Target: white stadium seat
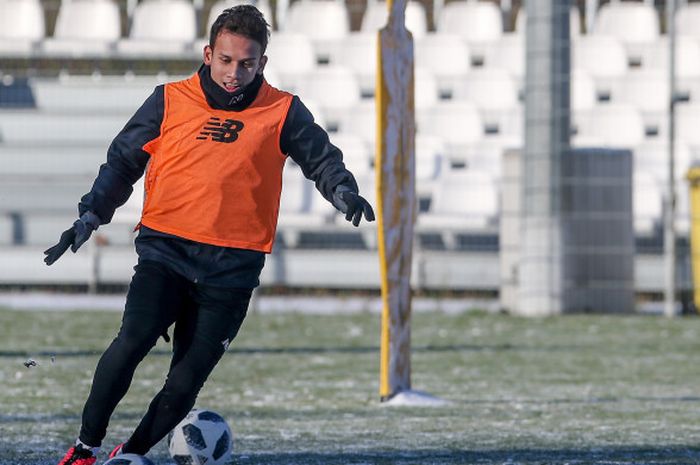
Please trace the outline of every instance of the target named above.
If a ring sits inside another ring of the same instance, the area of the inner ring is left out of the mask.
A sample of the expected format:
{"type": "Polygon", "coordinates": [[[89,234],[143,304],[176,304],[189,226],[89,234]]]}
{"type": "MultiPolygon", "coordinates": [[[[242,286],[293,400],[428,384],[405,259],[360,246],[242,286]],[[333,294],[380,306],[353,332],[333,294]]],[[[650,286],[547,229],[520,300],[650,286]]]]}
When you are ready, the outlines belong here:
{"type": "Polygon", "coordinates": [[[454,88],[470,71],[469,51],[467,47],[458,35],[437,33],[438,34],[429,34],[415,41],[415,66],[430,70],[435,76],[442,92],[451,93],[454,88]]]}
{"type": "Polygon", "coordinates": [[[357,135],[341,133],[331,133],[329,136],[331,143],[340,149],[343,154],[343,160],[347,168],[353,173],[358,175],[372,172],[374,161],[374,147],[370,148],[365,140],[357,135]]]}
{"type": "Polygon", "coordinates": [[[605,146],[614,147],[634,148],[645,140],[644,122],[639,111],[632,106],[620,104],[598,105],[584,116],[577,113],[573,114],[579,129],[579,134],[600,139],[605,146]]]}
{"type": "Polygon", "coordinates": [[[316,60],[312,44],[309,38],[303,34],[274,32],[271,36],[266,53],[269,59],[268,62],[269,66],[273,66],[279,78],[282,89],[294,92],[299,82],[305,80],[307,75],[311,74],[316,68],[316,60]]]}
{"type": "Polygon", "coordinates": [[[298,83],[296,91],[302,100],[309,98],[317,102],[323,110],[328,124],[338,123],[341,116],[350,108],[359,103],[361,96],[360,86],[354,74],[347,68],[336,66],[318,67],[314,73],[307,75],[305,79],[298,83]]]}
{"type": "Polygon", "coordinates": [[[377,59],[377,32],[353,32],[344,39],[330,59],[330,64],[343,66],[351,70],[357,77],[360,84],[363,95],[374,95],[376,81],[377,59]]]}
{"type": "Polygon", "coordinates": [[[609,94],[612,87],[617,84],[628,71],[628,62],[625,49],[621,42],[616,37],[598,35],[580,36],[572,42],[571,59],[571,69],[581,69],[585,71],[595,80],[598,94],[609,94]]]}
{"type": "Polygon", "coordinates": [[[226,9],[239,5],[248,4],[256,6],[257,9],[261,11],[268,24],[272,27],[273,23],[272,9],[268,0],[219,0],[210,8],[206,27],[204,34],[205,39],[208,39],[211,28],[218,16],[226,9]]]}
{"type": "Polygon", "coordinates": [[[428,69],[416,66],[414,69],[414,104],[416,111],[431,107],[437,104],[439,100],[440,93],[437,79],[432,72],[428,69]]]}
{"type": "MultiPolygon", "coordinates": [[[[667,140],[654,140],[647,141],[635,147],[633,156],[634,158],[634,169],[649,173],[651,173],[660,185],[667,182],[668,177],[669,157],[669,145],[667,140]]],[[[684,179],[691,164],[691,153],[687,145],[679,141],[674,144],[675,149],[674,158],[675,159],[674,168],[676,180],[686,185],[684,179]]]]}
{"type": "Polygon", "coordinates": [[[117,47],[119,53],[128,56],[173,56],[177,57],[185,55],[189,51],[197,36],[195,8],[193,4],[187,0],[144,0],[136,6],[128,39],[123,39],[118,42],[117,47]]]}
{"type": "Polygon", "coordinates": [[[626,45],[631,45],[649,43],[658,39],[660,32],[659,17],[653,6],[645,2],[613,2],[602,5],[596,15],[593,33],[597,35],[607,35],[614,36],[626,45]]]}
{"type": "Polygon", "coordinates": [[[46,113],[35,111],[2,111],[0,115],[0,139],[5,143],[31,143],[37,146],[51,146],[55,144],[87,144],[91,145],[102,144],[106,147],[122,128],[125,124],[127,119],[124,115],[104,113],[98,114],[68,114],[46,113]],[[36,128],[42,128],[39,132],[36,128]]]}
{"type": "Polygon", "coordinates": [[[458,231],[481,231],[493,225],[498,215],[498,194],[496,185],[491,176],[481,171],[466,169],[467,170],[451,171],[446,173],[435,183],[429,211],[418,216],[417,226],[420,232],[436,231],[443,233],[443,239],[449,246],[454,244],[453,234],[458,231]]]}
{"type": "Polygon", "coordinates": [[[31,53],[34,47],[45,35],[45,26],[44,13],[41,2],[37,0],[0,0],[0,54],[4,56],[25,56],[31,53]]]}
{"type": "Polygon", "coordinates": [[[459,0],[447,3],[441,10],[436,22],[436,29],[439,33],[459,35],[468,45],[472,63],[476,64],[483,63],[486,57],[491,53],[493,48],[503,34],[503,22],[501,12],[496,3],[459,0]]]}
{"type": "Polygon", "coordinates": [[[289,33],[295,33],[307,35],[312,41],[318,61],[326,61],[334,54],[340,43],[350,33],[350,18],[344,3],[336,0],[299,0],[290,5],[282,30],[289,33]]]}
{"type": "Polygon", "coordinates": [[[98,79],[88,76],[72,76],[62,79],[34,78],[30,82],[38,109],[54,112],[67,112],[71,113],[80,112],[95,112],[111,114],[122,114],[124,124],[130,115],[137,110],[160,82],[158,78],[152,76],[140,77],[129,79],[119,76],[102,76],[98,79]]]}
{"type": "Polygon", "coordinates": [[[417,135],[415,141],[416,180],[419,185],[429,183],[436,180],[443,172],[443,166],[445,149],[445,145],[442,139],[438,137],[429,135],[417,135]]]}
{"type": "MultiPolygon", "coordinates": [[[[388,17],[388,11],[386,1],[369,0],[361,23],[361,31],[374,33],[386,25],[388,17]]],[[[405,23],[408,30],[412,33],[414,40],[425,36],[428,30],[426,13],[423,4],[415,0],[409,0],[406,7],[405,18],[405,23]]]]}
{"type": "Polygon", "coordinates": [[[676,135],[679,142],[688,144],[692,147],[696,146],[700,146],[700,105],[696,104],[689,105],[685,104],[676,106],[676,135]]]}
{"type": "Polygon", "coordinates": [[[481,68],[474,70],[463,79],[461,83],[455,86],[453,98],[458,101],[464,100],[475,104],[479,109],[488,133],[501,133],[506,120],[510,118],[513,113],[520,111],[518,97],[518,86],[508,71],[496,68],[481,68]]]}
{"type": "Polygon", "coordinates": [[[244,4],[249,4],[257,7],[262,13],[270,27],[272,28],[273,22],[272,10],[268,0],[219,0],[210,8],[207,21],[206,26],[203,32],[203,37],[195,40],[192,47],[195,54],[201,54],[205,46],[209,44],[209,37],[212,26],[216,19],[225,9],[244,4]]]}
{"type": "Polygon", "coordinates": [[[662,218],[662,191],[658,182],[652,174],[635,169],[633,176],[633,200],[634,222],[634,230],[637,235],[653,235],[662,218]]]}
{"type": "Polygon", "coordinates": [[[45,40],[42,45],[43,51],[50,56],[77,57],[89,56],[102,57],[111,54],[112,49],[121,36],[121,23],[118,4],[113,0],[72,0],[66,2],[62,2],[57,17],[54,36],[45,40]]]}
{"type": "MultiPolygon", "coordinates": [[[[676,66],[677,90],[682,93],[687,93],[693,101],[700,101],[700,39],[687,35],[676,37],[676,66]]],[[[646,56],[646,69],[661,71],[664,75],[668,75],[669,63],[669,45],[667,37],[663,37],[652,46],[650,47],[646,56]]]]}
{"type": "Polygon", "coordinates": [[[520,81],[524,80],[526,66],[525,57],[525,40],[523,35],[517,34],[509,34],[503,36],[497,43],[492,52],[485,60],[485,67],[491,67],[505,69],[516,79],[520,81]]]}
{"type": "Polygon", "coordinates": [[[477,143],[482,140],[484,133],[484,125],[477,107],[473,103],[452,101],[440,104],[416,114],[418,134],[435,136],[441,138],[446,144],[446,155],[451,162],[464,163],[477,143]]]}
{"type": "Polygon", "coordinates": [[[370,101],[364,101],[348,109],[344,113],[340,121],[339,132],[353,134],[360,137],[367,142],[370,147],[374,146],[376,139],[377,124],[376,123],[376,113],[375,100],[370,101]]]}
{"type": "Polygon", "coordinates": [[[682,4],[676,13],[676,26],[678,35],[685,35],[692,36],[696,39],[700,39],[700,28],[697,26],[700,25],[700,4],[698,3],[681,2],[682,4]]]}
{"type": "Polygon", "coordinates": [[[476,2],[459,0],[447,3],[442,9],[437,20],[437,29],[440,33],[457,34],[469,43],[495,42],[500,38],[503,32],[503,24],[500,10],[494,2],[476,2]]]}
{"type": "Polygon", "coordinates": [[[624,45],[629,63],[637,66],[643,64],[646,48],[657,41],[660,35],[659,17],[653,5],[644,2],[611,2],[603,5],[596,15],[593,34],[616,37],[624,45]]]}
{"type": "Polygon", "coordinates": [[[571,73],[571,90],[570,101],[572,110],[579,111],[590,110],[597,104],[597,95],[595,86],[595,82],[591,76],[584,70],[580,69],[574,69],[571,73]]]}
{"type": "Polygon", "coordinates": [[[640,111],[645,124],[647,134],[655,134],[659,136],[666,136],[670,91],[668,76],[659,70],[647,70],[630,73],[624,79],[613,91],[612,98],[613,102],[631,105],[640,111]]]}

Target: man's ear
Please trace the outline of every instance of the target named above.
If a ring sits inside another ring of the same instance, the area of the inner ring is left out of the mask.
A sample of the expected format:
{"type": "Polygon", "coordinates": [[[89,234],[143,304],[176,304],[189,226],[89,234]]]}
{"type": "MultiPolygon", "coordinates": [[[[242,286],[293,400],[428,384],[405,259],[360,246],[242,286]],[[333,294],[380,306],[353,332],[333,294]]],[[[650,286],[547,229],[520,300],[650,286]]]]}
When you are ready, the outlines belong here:
{"type": "Polygon", "coordinates": [[[203,60],[205,65],[210,65],[212,60],[213,52],[213,51],[212,47],[208,44],[204,47],[203,52],[203,60]]]}
{"type": "Polygon", "coordinates": [[[268,57],[265,55],[263,55],[260,60],[259,65],[257,72],[259,75],[263,73],[265,67],[268,60],[268,57]]]}

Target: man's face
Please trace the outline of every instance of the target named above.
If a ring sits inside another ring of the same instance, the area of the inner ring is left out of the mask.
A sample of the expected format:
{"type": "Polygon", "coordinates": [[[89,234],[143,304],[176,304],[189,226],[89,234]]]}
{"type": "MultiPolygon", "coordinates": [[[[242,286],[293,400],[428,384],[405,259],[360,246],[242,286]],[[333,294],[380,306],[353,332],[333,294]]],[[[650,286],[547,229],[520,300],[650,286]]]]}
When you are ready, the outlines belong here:
{"type": "Polygon", "coordinates": [[[240,88],[252,82],[257,74],[261,74],[267,61],[267,57],[262,55],[262,47],[257,41],[222,29],[212,46],[208,45],[204,48],[204,64],[211,66],[211,77],[216,83],[228,92],[234,92],[240,88]]]}

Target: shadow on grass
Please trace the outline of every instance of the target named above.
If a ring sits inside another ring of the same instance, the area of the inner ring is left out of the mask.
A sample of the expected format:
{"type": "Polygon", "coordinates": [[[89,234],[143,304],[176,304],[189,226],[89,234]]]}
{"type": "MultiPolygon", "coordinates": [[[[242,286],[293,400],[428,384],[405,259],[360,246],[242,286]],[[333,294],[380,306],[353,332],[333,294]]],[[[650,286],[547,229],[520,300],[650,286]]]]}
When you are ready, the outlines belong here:
{"type": "MultiPolygon", "coordinates": [[[[526,465],[563,464],[578,465],[601,464],[637,464],[654,465],[669,464],[680,465],[700,463],[700,448],[693,446],[661,446],[657,447],[641,446],[622,446],[585,449],[546,449],[526,448],[507,450],[436,450],[369,452],[355,453],[349,452],[337,453],[283,453],[240,455],[235,457],[233,464],[238,465],[407,465],[416,465],[519,464],[526,465]]],[[[157,463],[167,463],[167,457],[164,460],[157,463]]]]}
{"type": "MultiPolygon", "coordinates": [[[[458,345],[416,345],[411,348],[412,352],[422,353],[461,352],[547,352],[558,351],[567,352],[580,350],[583,346],[571,345],[562,346],[558,345],[519,346],[510,344],[482,345],[456,344],[458,345]]],[[[307,346],[303,347],[230,347],[228,353],[246,355],[269,354],[298,354],[302,355],[325,354],[354,354],[379,353],[379,346],[359,346],[355,347],[329,346],[307,346]]],[[[103,350],[59,350],[55,351],[43,350],[38,351],[14,350],[0,350],[0,358],[40,356],[56,356],[73,357],[100,356],[103,350]]],[[[171,354],[170,350],[155,349],[148,354],[162,356],[171,354]]]]}

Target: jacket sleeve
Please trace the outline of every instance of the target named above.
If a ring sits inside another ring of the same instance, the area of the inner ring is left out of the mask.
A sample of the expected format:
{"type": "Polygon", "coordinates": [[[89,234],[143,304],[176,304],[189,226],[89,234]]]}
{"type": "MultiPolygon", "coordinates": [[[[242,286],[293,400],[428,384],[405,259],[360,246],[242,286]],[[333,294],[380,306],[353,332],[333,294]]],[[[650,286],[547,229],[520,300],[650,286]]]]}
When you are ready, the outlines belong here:
{"type": "Polygon", "coordinates": [[[301,167],[302,171],[307,178],[315,182],[316,187],[327,200],[332,202],[333,192],[338,185],[347,185],[353,192],[358,192],[358,186],[351,172],[347,170],[343,162],[343,156],[341,151],[329,141],[328,135],[325,130],[315,123],[311,113],[298,97],[294,96],[281,132],[280,145],[282,152],[288,155],[301,167]]]}
{"type": "Polygon", "coordinates": [[[100,219],[102,224],[106,224],[111,221],[116,209],[127,201],[133,190],[133,185],[143,174],[150,158],[149,154],[143,150],[145,144],[159,136],[164,112],[164,87],[161,85],[156,87],[154,91],[145,101],[111,143],[107,153],[107,161],[102,165],[90,191],[82,197],[78,207],[80,216],[87,211],[93,211],[100,219]]]}

